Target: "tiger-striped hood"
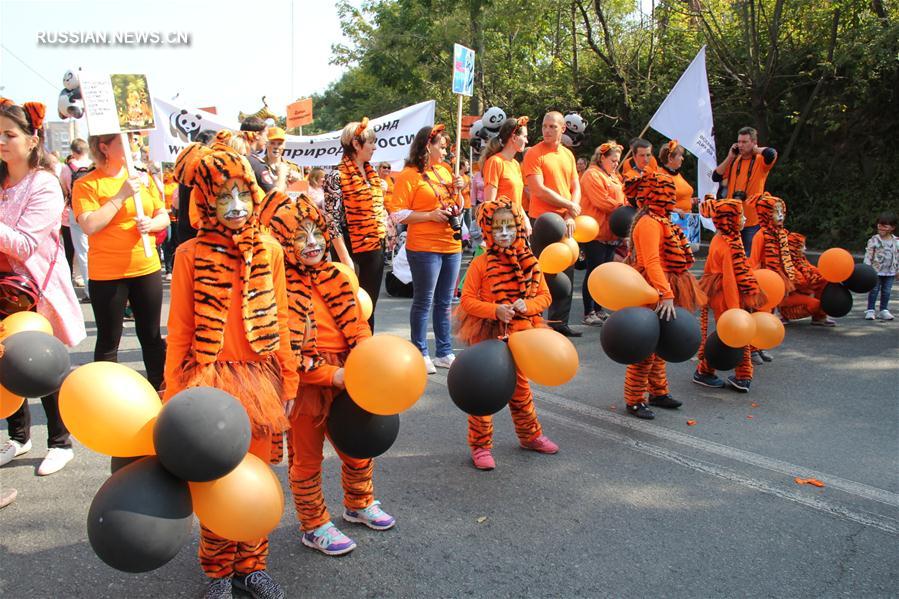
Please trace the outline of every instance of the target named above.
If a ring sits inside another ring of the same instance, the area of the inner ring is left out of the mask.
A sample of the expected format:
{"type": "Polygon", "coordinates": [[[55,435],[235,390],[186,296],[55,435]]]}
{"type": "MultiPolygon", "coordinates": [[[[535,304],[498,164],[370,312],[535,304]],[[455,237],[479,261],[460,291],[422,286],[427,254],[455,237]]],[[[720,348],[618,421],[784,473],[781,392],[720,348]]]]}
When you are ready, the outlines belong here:
{"type": "Polygon", "coordinates": [[[676,190],[673,178],[666,174],[654,171],[627,178],[624,183],[624,191],[626,196],[636,203],[637,207],[659,216],[666,217],[673,211],[676,205],[676,190]]]}

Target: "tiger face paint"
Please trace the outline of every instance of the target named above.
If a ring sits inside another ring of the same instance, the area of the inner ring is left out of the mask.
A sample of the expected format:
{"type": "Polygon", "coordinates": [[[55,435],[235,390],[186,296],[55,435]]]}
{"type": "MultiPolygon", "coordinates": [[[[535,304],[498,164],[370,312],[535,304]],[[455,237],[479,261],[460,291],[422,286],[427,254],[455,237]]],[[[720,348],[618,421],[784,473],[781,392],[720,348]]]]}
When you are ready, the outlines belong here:
{"type": "Polygon", "coordinates": [[[232,178],[225,183],[216,198],[216,218],[225,227],[232,230],[239,230],[245,225],[251,214],[253,197],[248,185],[244,179],[232,178]]]}
{"type": "Polygon", "coordinates": [[[301,221],[294,238],[294,250],[298,260],[303,264],[307,266],[312,266],[321,262],[324,256],[325,242],[324,234],[318,226],[311,220],[307,218],[301,221]]]}
{"type": "Polygon", "coordinates": [[[492,232],[494,241],[497,246],[503,248],[508,248],[514,243],[518,232],[516,222],[513,213],[509,210],[504,208],[496,211],[492,220],[492,232]]]}
{"type": "Polygon", "coordinates": [[[784,209],[783,205],[779,202],[777,202],[774,207],[773,214],[773,220],[775,224],[779,225],[783,225],[785,217],[784,209]]]}

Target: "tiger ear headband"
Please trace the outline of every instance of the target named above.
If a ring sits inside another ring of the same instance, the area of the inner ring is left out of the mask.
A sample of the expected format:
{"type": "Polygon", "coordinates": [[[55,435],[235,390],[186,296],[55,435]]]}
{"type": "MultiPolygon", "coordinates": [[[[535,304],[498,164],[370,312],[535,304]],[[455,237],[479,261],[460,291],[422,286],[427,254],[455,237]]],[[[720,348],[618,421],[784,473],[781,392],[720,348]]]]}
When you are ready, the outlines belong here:
{"type": "Polygon", "coordinates": [[[356,129],[354,133],[354,137],[360,138],[367,128],[369,124],[369,120],[367,116],[363,116],[361,120],[356,129]]]}
{"type": "Polygon", "coordinates": [[[433,139],[438,135],[445,131],[445,126],[442,124],[435,124],[428,136],[427,140],[429,144],[432,143],[433,139]]]}
{"type": "Polygon", "coordinates": [[[609,141],[605,142],[599,146],[599,154],[605,156],[610,152],[616,150],[620,152],[623,150],[623,147],[614,140],[609,141]]]}
{"type": "Polygon", "coordinates": [[[529,117],[527,116],[522,116],[517,118],[517,127],[519,128],[527,126],[529,122],[529,117]]]}
{"type": "Polygon", "coordinates": [[[25,102],[22,107],[32,128],[34,135],[37,135],[42,128],[46,110],[45,105],[39,102],[25,102]]]}
{"type": "Polygon", "coordinates": [[[667,147],[669,154],[674,154],[679,146],[679,143],[676,139],[672,139],[667,143],[667,147]]]}

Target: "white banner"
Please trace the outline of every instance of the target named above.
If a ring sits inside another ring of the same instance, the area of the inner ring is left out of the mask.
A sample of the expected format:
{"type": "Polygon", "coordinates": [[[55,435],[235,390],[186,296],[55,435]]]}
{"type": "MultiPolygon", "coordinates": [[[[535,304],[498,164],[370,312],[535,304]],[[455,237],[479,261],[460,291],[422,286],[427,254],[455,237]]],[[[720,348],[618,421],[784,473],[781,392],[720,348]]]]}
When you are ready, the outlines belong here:
{"type": "MultiPolygon", "coordinates": [[[[229,120],[218,115],[184,107],[154,97],[153,101],[157,127],[150,135],[151,156],[154,161],[173,162],[180,151],[204,129],[216,130],[225,129],[238,130],[240,125],[236,120],[229,120]]],[[[377,147],[372,159],[372,163],[386,161],[394,164],[407,158],[413,137],[422,127],[433,126],[435,115],[435,101],[429,100],[371,120],[370,124],[377,134],[377,147]]],[[[300,166],[336,166],[342,157],[342,149],[339,142],[340,130],[313,136],[287,136],[283,153],[283,158],[300,166]]]]}
{"type": "MultiPolygon", "coordinates": [[[[717,166],[713,118],[707,76],[705,46],[703,46],[677,82],[651,119],[649,126],[670,139],[675,139],[698,158],[698,168],[697,195],[701,200],[708,194],[716,194],[718,186],[711,178],[711,173],[717,166]]],[[[702,219],[703,224],[713,231],[714,227],[709,219],[702,219]]]]}

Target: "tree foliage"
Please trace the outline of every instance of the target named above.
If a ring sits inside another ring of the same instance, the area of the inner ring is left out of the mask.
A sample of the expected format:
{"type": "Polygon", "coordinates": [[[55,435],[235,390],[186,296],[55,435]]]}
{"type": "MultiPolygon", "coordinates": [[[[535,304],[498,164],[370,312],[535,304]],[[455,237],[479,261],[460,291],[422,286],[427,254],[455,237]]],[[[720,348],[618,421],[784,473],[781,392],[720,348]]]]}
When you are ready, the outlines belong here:
{"type": "MultiPolygon", "coordinates": [[[[899,94],[899,25],[895,5],[878,0],[481,0],[367,0],[359,10],[345,0],[337,0],[347,44],[332,46],[332,61],[347,67],[345,75],[316,99],[316,127],[325,132],[364,115],[376,116],[425,99],[437,100],[437,120],[454,125],[456,103],[450,91],[452,43],[462,43],[477,50],[476,95],[469,104],[470,115],[496,104],[511,114],[539,119],[546,110],[577,111],[590,121],[583,154],[610,137],[625,141],[639,133],[701,46],[705,45],[719,152],[722,158],[740,126],[751,125],[760,132],[760,144],[775,146],[781,156],[769,179],[768,190],[785,198],[790,206],[789,227],[807,233],[817,246],[841,244],[858,249],[870,233],[877,211],[897,206],[887,162],[899,130],[896,108],[899,94]]],[[[651,130],[648,139],[662,141],[651,130]]]]}

